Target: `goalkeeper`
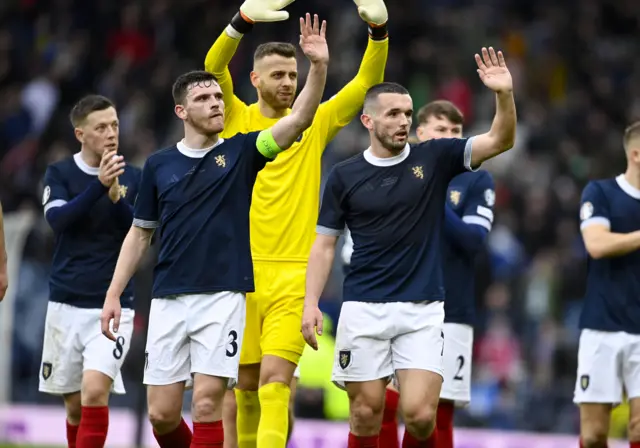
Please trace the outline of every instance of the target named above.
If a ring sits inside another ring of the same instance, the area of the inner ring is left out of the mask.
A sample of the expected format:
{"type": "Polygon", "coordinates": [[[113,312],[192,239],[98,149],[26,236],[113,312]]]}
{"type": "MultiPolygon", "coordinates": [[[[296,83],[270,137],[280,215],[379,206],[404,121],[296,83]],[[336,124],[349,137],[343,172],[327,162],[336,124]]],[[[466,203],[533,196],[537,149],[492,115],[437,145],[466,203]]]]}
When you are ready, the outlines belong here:
{"type": "MultiPolygon", "coordinates": [[[[289,150],[267,165],[261,172],[254,187],[250,217],[252,250],[256,292],[247,296],[247,318],[240,363],[239,382],[235,392],[237,407],[237,434],[239,447],[284,448],[288,437],[288,420],[292,378],[305,344],[300,328],[305,291],[306,264],[315,235],[315,224],[318,216],[322,153],[329,142],[354,118],[361,108],[368,88],[382,82],[388,53],[387,10],[382,0],[355,0],[361,18],[368,23],[369,38],[367,47],[357,75],[332,98],[320,105],[312,125],[289,150]]],[[[294,0],[247,0],[208,52],[204,68],[216,76],[223,91],[226,111],[223,138],[239,133],[266,129],[289,113],[297,88],[297,69],[295,49],[290,43],[269,42],[258,46],[255,52],[251,83],[257,89],[258,102],[248,105],[234,95],[233,84],[228,66],[244,34],[250,32],[255,22],[270,22],[286,20],[289,13],[280,10],[294,0]]],[[[225,430],[233,427],[233,417],[226,416],[225,430]]]]}

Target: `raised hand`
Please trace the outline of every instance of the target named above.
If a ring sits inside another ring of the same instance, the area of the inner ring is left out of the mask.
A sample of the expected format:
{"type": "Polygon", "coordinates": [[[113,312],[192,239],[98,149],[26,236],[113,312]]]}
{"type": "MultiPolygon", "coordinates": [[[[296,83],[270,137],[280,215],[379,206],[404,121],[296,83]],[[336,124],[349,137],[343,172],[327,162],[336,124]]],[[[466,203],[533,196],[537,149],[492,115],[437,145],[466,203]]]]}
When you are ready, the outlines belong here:
{"type": "Polygon", "coordinates": [[[483,47],[481,52],[482,56],[475,54],[475,59],[478,66],[477,71],[482,82],[490,89],[497,93],[511,92],[513,88],[513,83],[511,75],[508,69],[502,51],[495,52],[492,47],[487,48],[483,47]]]}
{"type": "Polygon", "coordinates": [[[305,18],[300,18],[300,47],[305,55],[311,63],[328,63],[329,59],[329,52],[325,36],[326,32],[326,21],[323,20],[321,25],[317,14],[314,13],[313,24],[311,20],[311,16],[308,12],[305,18]]]}
{"type": "Polygon", "coordinates": [[[110,188],[114,182],[116,178],[124,173],[125,164],[122,156],[118,155],[115,151],[104,151],[100,164],[98,177],[100,181],[105,187],[110,188]]]}

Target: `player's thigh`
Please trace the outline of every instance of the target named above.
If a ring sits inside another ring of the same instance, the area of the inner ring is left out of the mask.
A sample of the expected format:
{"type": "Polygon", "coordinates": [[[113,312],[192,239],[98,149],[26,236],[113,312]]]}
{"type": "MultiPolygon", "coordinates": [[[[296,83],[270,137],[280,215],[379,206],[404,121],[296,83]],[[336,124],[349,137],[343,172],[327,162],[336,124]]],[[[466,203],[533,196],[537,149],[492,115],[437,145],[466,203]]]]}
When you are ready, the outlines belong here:
{"type": "Polygon", "coordinates": [[[470,400],[471,392],[472,357],[473,347],[473,328],[467,325],[451,323],[445,323],[443,328],[444,336],[443,367],[443,383],[440,398],[446,400],[453,401],[456,405],[461,406],[468,404],[470,400]]]}
{"type": "Polygon", "coordinates": [[[226,377],[213,376],[199,373],[195,373],[193,381],[192,414],[194,421],[200,422],[217,421],[222,420],[223,405],[225,394],[227,390],[228,380],[226,377]]]}
{"type": "Polygon", "coordinates": [[[442,376],[435,372],[422,369],[400,369],[396,371],[396,376],[400,393],[400,409],[406,424],[415,423],[427,424],[435,422],[436,414],[442,382],[442,376]]]}
{"type": "Polygon", "coordinates": [[[81,337],[82,322],[81,318],[84,310],[56,302],[49,302],[46,315],[43,347],[39,381],[39,391],[56,395],[70,394],[80,392],[82,385],[82,377],[83,363],[81,337]]]}
{"type": "Polygon", "coordinates": [[[271,296],[265,301],[264,310],[264,319],[262,324],[261,345],[263,358],[268,355],[282,358],[297,365],[305,347],[305,342],[300,329],[304,304],[306,267],[302,264],[279,263],[283,265],[274,269],[271,281],[271,296]]]}
{"type": "Polygon", "coordinates": [[[147,402],[149,418],[152,425],[156,430],[160,429],[160,434],[169,432],[179,424],[181,418],[185,385],[184,381],[166,385],[147,385],[147,402]]]}
{"type": "Polygon", "coordinates": [[[382,416],[384,408],[386,379],[378,379],[370,381],[346,382],[345,387],[349,400],[350,419],[352,430],[356,430],[356,435],[373,435],[379,433],[382,422],[382,416]]]}
{"type": "Polygon", "coordinates": [[[606,442],[609,431],[612,408],[612,404],[598,403],[583,403],[579,403],[580,415],[580,433],[581,439],[586,446],[592,446],[595,444],[606,442]]]}
{"type": "Polygon", "coordinates": [[[386,384],[393,374],[393,367],[391,357],[391,340],[394,334],[394,326],[393,315],[389,313],[391,304],[381,303],[345,302],[342,307],[337,327],[332,381],[339,387],[344,388],[346,382],[362,382],[383,379],[386,384]]]}
{"type": "Polygon", "coordinates": [[[237,292],[221,292],[215,294],[195,295],[182,297],[188,305],[188,331],[190,342],[191,373],[227,379],[231,388],[237,381],[240,356],[245,325],[245,295],[237,292]]]}
{"type": "Polygon", "coordinates": [[[187,305],[179,298],[171,299],[156,298],[151,300],[145,357],[144,384],[151,386],[163,386],[185,382],[191,379],[190,368],[190,346],[187,333],[188,313],[187,305]]]}
{"type": "Polygon", "coordinates": [[[620,359],[625,342],[624,334],[584,329],[581,333],[579,342],[577,375],[574,393],[574,403],[579,404],[595,404],[616,405],[622,402],[623,396],[622,370],[620,359]]]}
{"type": "Polygon", "coordinates": [[[257,292],[246,294],[246,308],[245,327],[241,351],[240,360],[240,365],[249,365],[260,364],[262,357],[262,353],[260,345],[262,329],[262,321],[263,319],[261,305],[260,294],[257,292]]]}
{"type": "Polygon", "coordinates": [[[100,310],[96,310],[95,320],[87,323],[83,332],[83,362],[84,368],[82,389],[83,395],[83,404],[91,402],[104,402],[108,397],[109,392],[112,391],[117,394],[124,394],[125,390],[120,371],[129,350],[134,328],[134,320],[135,314],[133,310],[126,308],[122,310],[121,319],[115,342],[102,335],[99,317],[100,310]]]}

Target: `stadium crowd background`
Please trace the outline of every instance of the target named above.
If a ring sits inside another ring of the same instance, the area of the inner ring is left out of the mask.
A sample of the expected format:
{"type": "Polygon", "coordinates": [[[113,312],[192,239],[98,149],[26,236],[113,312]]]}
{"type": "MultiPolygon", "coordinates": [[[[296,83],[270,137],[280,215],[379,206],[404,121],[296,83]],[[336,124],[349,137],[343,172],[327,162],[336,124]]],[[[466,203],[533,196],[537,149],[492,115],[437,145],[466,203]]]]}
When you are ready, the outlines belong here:
{"type": "MultiPolygon", "coordinates": [[[[480,308],[476,336],[472,406],[458,415],[461,425],[549,432],[577,432],[578,414],[573,402],[579,318],[587,257],[579,235],[578,214],[580,191],[588,179],[617,175],[625,169],[621,137],[625,124],[640,117],[640,63],[635,56],[640,50],[640,1],[577,0],[524,2],[519,0],[405,0],[387,2],[390,16],[390,50],[386,78],[409,87],[416,107],[439,97],[453,101],[466,114],[465,135],[489,128],[494,109],[493,95],[478,81],[472,56],[484,44],[503,49],[514,78],[519,117],[517,146],[488,165],[497,183],[496,223],[480,264],[477,301],[480,308]]],[[[171,84],[179,72],[202,67],[207,50],[240,5],[240,1],[198,0],[96,0],[92,2],[72,0],[14,0],[0,3],[0,198],[6,213],[33,208],[39,217],[29,234],[16,288],[12,359],[12,402],[59,404],[58,400],[37,392],[43,328],[48,292],[47,280],[53,237],[41,214],[42,178],[46,165],[78,150],[67,116],[71,106],[83,93],[98,92],[116,101],[121,122],[120,148],[128,161],[140,167],[151,152],[177,142],[182,127],[172,112],[171,84]]],[[[327,19],[331,62],[325,97],[329,98],[356,73],[366,41],[366,30],[351,0],[299,0],[290,7],[292,21],[258,25],[243,40],[231,66],[238,95],[247,102],[256,99],[248,78],[256,44],[274,39],[297,43],[297,15],[309,10],[327,19]]],[[[129,394],[112,402],[116,405],[134,407],[139,402],[149,278],[148,271],[138,281],[138,332],[124,372],[129,394]]],[[[324,169],[366,147],[365,132],[357,120],[340,133],[325,153],[324,169]]],[[[340,304],[341,270],[338,262],[322,303],[326,312],[336,319],[340,304]]],[[[298,407],[302,415],[322,416],[321,394],[301,391],[298,407]]],[[[623,436],[624,407],[613,430],[623,436]]],[[[308,63],[301,58],[301,86],[308,63]]]]}

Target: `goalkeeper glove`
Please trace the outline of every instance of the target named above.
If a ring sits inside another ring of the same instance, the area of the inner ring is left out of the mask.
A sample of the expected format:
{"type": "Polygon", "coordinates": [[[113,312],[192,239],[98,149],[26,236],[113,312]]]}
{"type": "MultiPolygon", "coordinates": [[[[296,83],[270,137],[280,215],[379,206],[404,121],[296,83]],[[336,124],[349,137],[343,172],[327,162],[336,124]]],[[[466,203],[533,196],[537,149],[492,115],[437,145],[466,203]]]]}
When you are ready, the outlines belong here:
{"type": "Polygon", "coordinates": [[[387,9],[383,0],[354,0],[354,2],[358,8],[358,13],[363,20],[369,24],[369,34],[372,39],[377,40],[384,40],[388,34],[387,28],[388,14],[387,9]]]}
{"type": "Polygon", "coordinates": [[[240,34],[245,34],[251,30],[254,23],[259,22],[273,22],[285,20],[289,18],[289,13],[285,11],[280,11],[295,0],[245,0],[241,6],[239,11],[233,18],[230,24],[235,31],[240,34]]]}

